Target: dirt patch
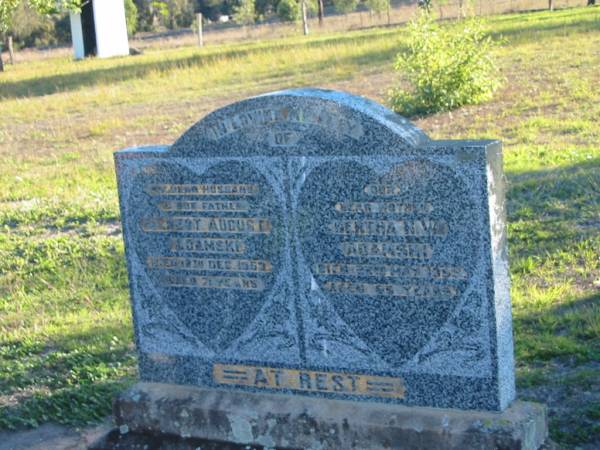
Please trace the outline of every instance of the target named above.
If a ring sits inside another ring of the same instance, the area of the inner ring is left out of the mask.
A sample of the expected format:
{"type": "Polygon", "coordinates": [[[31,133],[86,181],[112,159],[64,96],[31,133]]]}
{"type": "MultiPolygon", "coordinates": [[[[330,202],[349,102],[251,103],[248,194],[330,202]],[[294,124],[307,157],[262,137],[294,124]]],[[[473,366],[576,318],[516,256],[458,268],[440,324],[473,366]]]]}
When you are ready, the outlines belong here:
{"type": "Polygon", "coordinates": [[[83,428],[71,428],[51,423],[45,424],[35,429],[22,431],[8,432],[0,432],[0,450],[85,450],[102,435],[110,430],[112,426],[110,419],[106,419],[101,424],[83,428]]]}

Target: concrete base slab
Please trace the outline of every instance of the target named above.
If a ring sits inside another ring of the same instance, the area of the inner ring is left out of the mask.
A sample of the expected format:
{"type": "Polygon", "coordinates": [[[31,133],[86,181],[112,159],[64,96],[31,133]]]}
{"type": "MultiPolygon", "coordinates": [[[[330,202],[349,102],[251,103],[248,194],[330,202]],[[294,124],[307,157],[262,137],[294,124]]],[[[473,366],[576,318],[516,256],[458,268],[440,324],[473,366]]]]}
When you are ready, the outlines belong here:
{"type": "Polygon", "coordinates": [[[299,396],[223,391],[186,386],[140,382],[115,400],[114,411],[118,429],[90,449],[96,450],[129,449],[211,449],[269,448],[320,450],[333,449],[355,449],[466,450],[471,449],[538,450],[547,438],[547,423],[545,406],[535,403],[516,401],[503,412],[471,411],[402,406],[385,404],[321,399],[299,396]]]}

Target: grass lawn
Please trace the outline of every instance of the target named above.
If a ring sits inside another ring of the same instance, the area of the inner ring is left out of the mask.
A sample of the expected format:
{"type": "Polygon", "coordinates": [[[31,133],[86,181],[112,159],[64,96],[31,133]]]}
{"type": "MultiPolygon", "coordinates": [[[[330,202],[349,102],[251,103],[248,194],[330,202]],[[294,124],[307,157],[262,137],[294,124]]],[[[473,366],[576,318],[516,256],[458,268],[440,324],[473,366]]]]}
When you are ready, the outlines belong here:
{"type": "MultiPolygon", "coordinates": [[[[298,37],[255,43],[150,51],[135,57],[73,62],[65,58],[44,59],[9,67],[0,77],[0,373],[0,430],[32,426],[51,421],[80,426],[109,415],[111,396],[137,377],[112,152],[126,146],[171,142],[196,121],[215,108],[257,93],[290,87],[309,85],[346,90],[385,102],[388,88],[398,81],[391,66],[403,39],[403,28],[374,29],[306,38],[298,37]]],[[[564,448],[600,448],[600,126],[600,7],[497,16],[488,22],[493,36],[504,40],[495,52],[506,83],[491,102],[416,120],[434,138],[501,138],[504,142],[508,192],[510,250],[519,396],[549,403],[552,438],[564,448]]]]}

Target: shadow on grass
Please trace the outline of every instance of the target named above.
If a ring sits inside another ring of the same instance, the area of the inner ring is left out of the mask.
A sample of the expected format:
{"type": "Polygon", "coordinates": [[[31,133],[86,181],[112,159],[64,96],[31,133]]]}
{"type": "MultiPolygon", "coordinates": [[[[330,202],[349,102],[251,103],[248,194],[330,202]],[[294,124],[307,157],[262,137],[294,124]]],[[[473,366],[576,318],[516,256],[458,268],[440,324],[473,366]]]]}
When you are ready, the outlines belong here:
{"type": "Polygon", "coordinates": [[[82,384],[66,387],[49,394],[35,394],[15,406],[0,407],[0,429],[6,429],[11,430],[29,427],[36,427],[43,423],[54,422],[65,425],[80,426],[99,421],[111,413],[112,401],[116,395],[134,382],[134,379],[123,379],[82,384]]]}
{"type": "Polygon", "coordinates": [[[0,363],[6,371],[1,379],[0,396],[5,406],[0,406],[0,429],[11,429],[32,426],[51,421],[63,424],[80,425],[103,418],[110,413],[112,396],[134,381],[135,367],[135,355],[130,342],[131,337],[118,326],[98,326],[83,332],[66,334],[55,342],[30,342],[14,341],[2,343],[0,363]],[[115,336],[120,336],[120,340],[115,340],[115,336]]]}
{"type": "MultiPolygon", "coordinates": [[[[2,88],[0,99],[43,96],[101,84],[110,84],[135,79],[140,79],[153,72],[166,72],[184,68],[201,67],[223,59],[236,59],[267,51],[285,51],[304,47],[315,48],[381,39],[386,37],[395,38],[398,34],[398,29],[387,29],[374,33],[367,33],[363,30],[306,42],[276,43],[239,48],[216,50],[211,53],[201,53],[190,56],[173,57],[167,60],[125,64],[109,68],[100,68],[91,70],[4,83],[0,84],[2,88]]],[[[562,22],[557,22],[557,19],[539,24],[546,18],[540,18],[533,23],[521,23],[513,17],[514,26],[501,25],[502,30],[493,32],[492,36],[508,38],[510,43],[538,40],[555,35],[559,32],[563,34],[586,33],[600,30],[600,22],[578,14],[581,19],[562,22]]],[[[375,52],[355,58],[346,58],[351,62],[361,65],[373,65],[391,63],[395,55],[401,48],[399,43],[397,48],[389,51],[375,52]]],[[[308,74],[322,71],[322,65],[317,63],[310,66],[303,65],[303,71],[308,74]]],[[[560,18],[569,16],[563,13],[560,18]]],[[[343,58],[337,62],[346,62],[343,58]]]]}
{"type": "MultiPolygon", "coordinates": [[[[381,39],[390,34],[395,34],[394,30],[372,34],[357,35],[353,33],[347,35],[315,40],[315,41],[253,46],[249,48],[226,49],[208,54],[199,53],[189,56],[175,57],[160,61],[154,61],[135,64],[123,64],[118,66],[30,79],[0,84],[2,88],[0,99],[42,96],[79,89],[83,87],[120,82],[132,79],[140,79],[153,72],[168,72],[173,70],[205,66],[224,59],[237,59],[265,52],[274,51],[283,52],[303,47],[314,48],[339,45],[355,42],[362,42],[381,39]]],[[[377,62],[382,59],[375,54],[369,62],[377,62]]],[[[319,64],[312,66],[312,71],[319,71],[319,64]]]]}
{"type": "Polygon", "coordinates": [[[519,363],[534,363],[547,362],[558,358],[569,365],[589,363],[596,361],[600,358],[600,337],[597,326],[600,321],[600,311],[598,307],[600,300],[600,293],[595,293],[564,301],[560,300],[557,304],[533,311],[519,312],[514,315],[515,343],[515,353],[519,363]]]}
{"type": "Polygon", "coordinates": [[[572,15],[577,17],[577,19],[568,19],[569,14],[561,14],[560,19],[566,18],[565,22],[560,22],[550,17],[539,18],[535,24],[523,23],[513,20],[513,26],[500,26],[501,29],[490,33],[494,39],[503,38],[507,40],[509,45],[524,43],[540,40],[547,38],[577,34],[591,33],[600,31],[600,20],[594,17],[590,18],[574,13],[572,15]]]}
{"type": "Polygon", "coordinates": [[[575,245],[587,239],[600,237],[600,158],[596,158],[572,165],[549,169],[511,174],[507,173],[509,188],[507,195],[510,249],[512,258],[543,257],[561,250],[567,251],[575,245]]]}

